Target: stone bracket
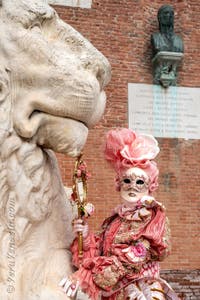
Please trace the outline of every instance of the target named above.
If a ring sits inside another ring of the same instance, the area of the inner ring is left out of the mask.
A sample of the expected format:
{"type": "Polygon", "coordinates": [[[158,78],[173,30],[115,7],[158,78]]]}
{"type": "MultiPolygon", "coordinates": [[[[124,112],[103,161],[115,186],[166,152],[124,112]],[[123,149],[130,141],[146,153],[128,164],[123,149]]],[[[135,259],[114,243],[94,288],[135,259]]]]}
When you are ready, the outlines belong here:
{"type": "Polygon", "coordinates": [[[153,67],[154,83],[155,84],[159,84],[166,88],[170,86],[175,86],[177,81],[178,67],[180,64],[184,55],[183,53],[178,52],[160,51],[162,52],[158,52],[152,60],[153,67]]]}

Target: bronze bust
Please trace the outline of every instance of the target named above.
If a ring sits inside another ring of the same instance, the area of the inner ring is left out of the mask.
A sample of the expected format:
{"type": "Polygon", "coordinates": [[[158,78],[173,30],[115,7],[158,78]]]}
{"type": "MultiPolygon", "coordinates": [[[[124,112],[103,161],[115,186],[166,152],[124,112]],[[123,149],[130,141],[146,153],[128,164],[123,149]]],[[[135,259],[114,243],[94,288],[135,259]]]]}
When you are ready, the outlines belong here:
{"type": "Polygon", "coordinates": [[[159,32],[153,33],[151,37],[151,42],[153,49],[153,55],[156,55],[158,52],[163,51],[180,52],[184,53],[184,49],[182,40],[179,36],[174,33],[174,11],[172,6],[168,5],[162,5],[158,11],[159,32]]]}
{"type": "Polygon", "coordinates": [[[157,14],[159,25],[159,32],[156,32],[151,35],[151,42],[153,53],[153,57],[154,81],[155,84],[160,84],[165,87],[167,87],[170,85],[176,85],[177,77],[177,68],[183,56],[184,49],[183,42],[180,36],[176,35],[174,32],[174,10],[172,6],[168,5],[164,5],[160,7],[157,14]]]}

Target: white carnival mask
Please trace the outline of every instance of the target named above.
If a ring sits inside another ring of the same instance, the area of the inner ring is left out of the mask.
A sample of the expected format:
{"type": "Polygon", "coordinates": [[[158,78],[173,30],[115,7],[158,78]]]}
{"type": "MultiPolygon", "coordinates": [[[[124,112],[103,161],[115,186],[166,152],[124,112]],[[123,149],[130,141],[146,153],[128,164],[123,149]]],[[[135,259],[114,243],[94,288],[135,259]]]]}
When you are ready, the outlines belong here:
{"type": "Polygon", "coordinates": [[[139,200],[144,196],[149,195],[149,185],[150,181],[148,175],[142,169],[135,167],[129,169],[124,173],[120,179],[120,194],[122,199],[126,206],[130,207],[134,206],[137,202],[139,200]]]}

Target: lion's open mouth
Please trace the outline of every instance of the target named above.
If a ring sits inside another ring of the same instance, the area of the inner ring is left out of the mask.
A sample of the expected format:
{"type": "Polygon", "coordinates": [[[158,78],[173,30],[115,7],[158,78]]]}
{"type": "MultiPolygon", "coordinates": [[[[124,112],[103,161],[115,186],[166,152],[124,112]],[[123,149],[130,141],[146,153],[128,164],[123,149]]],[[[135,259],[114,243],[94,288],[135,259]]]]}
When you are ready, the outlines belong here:
{"type": "Polygon", "coordinates": [[[71,117],[56,116],[56,114],[49,114],[45,112],[37,110],[34,110],[31,114],[29,118],[30,121],[33,117],[34,118],[39,115],[42,115],[42,119],[44,116],[44,119],[51,116],[51,117],[55,117],[57,119],[59,118],[60,120],[61,118],[63,123],[65,119],[74,121],[80,123],[81,123],[86,127],[88,128],[88,125],[84,122],[82,120],[70,118],[71,117]]]}
{"type": "Polygon", "coordinates": [[[32,140],[36,142],[37,144],[46,148],[49,148],[57,152],[66,153],[72,156],[77,156],[82,149],[86,141],[88,133],[88,129],[86,124],[80,120],[75,120],[71,118],[64,117],[52,115],[38,110],[34,110],[29,117],[23,122],[21,127],[15,125],[15,128],[19,135],[23,138],[32,140]]]}
{"type": "Polygon", "coordinates": [[[14,114],[14,127],[17,132],[21,137],[30,139],[36,134],[40,127],[47,126],[48,124],[52,124],[56,119],[56,124],[59,120],[60,125],[63,123],[62,127],[66,126],[64,120],[66,119],[75,121],[82,124],[82,126],[89,128],[93,127],[100,119],[104,112],[106,100],[106,96],[104,91],[99,93],[99,94],[97,99],[74,99],[74,104],[72,100],[68,101],[66,100],[62,102],[50,97],[45,97],[45,94],[32,93],[20,100],[20,105],[16,104],[14,114]]]}
{"type": "MultiPolygon", "coordinates": [[[[46,124],[45,122],[40,126],[33,139],[39,145],[43,147],[51,149],[57,152],[66,153],[71,156],[77,156],[82,150],[86,142],[88,133],[88,128],[81,122],[72,119],[52,116],[48,115],[44,116],[46,119],[46,124]]],[[[41,115],[45,115],[42,112],[41,115]]]]}
{"type": "Polygon", "coordinates": [[[39,145],[43,147],[52,149],[57,152],[66,153],[73,156],[78,154],[82,149],[86,141],[88,133],[88,128],[93,127],[100,119],[104,111],[106,99],[105,93],[101,92],[95,102],[96,106],[92,105],[90,110],[84,105],[85,99],[73,105],[74,110],[60,102],[51,98],[46,98],[45,100],[40,95],[36,94],[29,95],[29,100],[26,96],[23,102],[21,98],[20,106],[15,105],[14,118],[14,127],[16,131],[22,138],[34,140],[39,145]]]}

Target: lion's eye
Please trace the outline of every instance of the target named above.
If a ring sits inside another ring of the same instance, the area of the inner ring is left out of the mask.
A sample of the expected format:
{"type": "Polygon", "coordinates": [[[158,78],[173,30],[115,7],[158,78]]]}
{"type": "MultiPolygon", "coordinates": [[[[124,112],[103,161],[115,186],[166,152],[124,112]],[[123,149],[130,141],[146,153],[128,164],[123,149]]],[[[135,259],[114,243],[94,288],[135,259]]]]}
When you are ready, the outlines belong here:
{"type": "Polygon", "coordinates": [[[126,179],[123,179],[123,182],[126,184],[130,184],[131,182],[132,181],[128,178],[124,178],[126,179]]]}
{"type": "Polygon", "coordinates": [[[137,179],[136,182],[137,185],[143,185],[144,183],[145,182],[141,179],[137,179]]]}

